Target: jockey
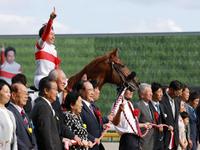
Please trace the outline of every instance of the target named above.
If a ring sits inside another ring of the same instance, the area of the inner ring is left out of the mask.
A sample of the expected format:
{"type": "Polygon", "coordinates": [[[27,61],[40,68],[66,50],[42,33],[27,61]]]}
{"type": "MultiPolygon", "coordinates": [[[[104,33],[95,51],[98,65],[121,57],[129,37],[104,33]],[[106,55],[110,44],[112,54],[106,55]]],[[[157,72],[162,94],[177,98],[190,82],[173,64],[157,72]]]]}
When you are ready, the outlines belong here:
{"type": "Polygon", "coordinates": [[[1,57],[0,74],[0,78],[5,80],[7,83],[11,84],[11,78],[13,77],[17,74],[22,72],[21,65],[16,62],[15,63],[15,58],[16,52],[15,48],[11,47],[7,47],[4,53],[4,48],[3,46],[1,53],[1,57]]]}
{"type": "Polygon", "coordinates": [[[55,7],[52,13],[51,12],[50,18],[47,24],[42,27],[39,32],[39,37],[40,37],[36,44],[35,48],[36,48],[35,56],[36,64],[36,68],[34,80],[34,84],[37,89],[38,89],[39,81],[44,77],[48,76],[49,72],[54,69],[59,67],[59,65],[61,61],[57,56],[57,52],[54,45],[55,37],[55,36],[52,25],[53,24],[53,20],[56,18],[55,7]]]}

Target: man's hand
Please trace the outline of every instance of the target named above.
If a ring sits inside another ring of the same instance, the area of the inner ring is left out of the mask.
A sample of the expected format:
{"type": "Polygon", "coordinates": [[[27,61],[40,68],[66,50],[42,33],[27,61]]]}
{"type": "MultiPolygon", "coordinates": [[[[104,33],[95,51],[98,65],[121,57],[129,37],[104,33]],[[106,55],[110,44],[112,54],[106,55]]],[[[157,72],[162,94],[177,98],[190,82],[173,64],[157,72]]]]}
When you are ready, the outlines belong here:
{"type": "Polygon", "coordinates": [[[112,113],[111,112],[108,116],[108,119],[111,123],[113,120],[114,114],[112,113]]]}
{"type": "Polygon", "coordinates": [[[117,110],[121,112],[124,111],[124,103],[121,103],[119,107],[119,110],[117,110]]]}
{"type": "Polygon", "coordinates": [[[63,137],[62,142],[65,143],[63,144],[68,143],[70,147],[71,146],[73,145],[70,139],[64,138],[63,137]]]}
{"type": "Polygon", "coordinates": [[[99,145],[100,143],[100,139],[99,138],[95,138],[95,143],[99,145]]]}
{"type": "Polygon", "coordinates": [[[53,11],[50,15],[50,17],[52,20],[56,18],[57,14],[56,16],[55,10],[55,6],[53,10],[53,11]]]}
{"type": "Polygon", "coordinates": [[[88,145],[90,149],[91,148],[94,146],[92,142],[90,141],[88,141],[88,145]]]}
{"type": "Polygon", "coordinates": [[[144,124],[144,127],[147,129],[151,129],[152,127],[151,123],[148,122],[144,124]]]}
{"type": "Polygon", "coordinates": [[[86,140],[82,140],[82,145],[87,148],[89,146],[89,142],[86,140]]]}
{"type": "Polygon", "coordinates": [[[175,129],[170,125],[168,128],[168,130],[173,131],[175,129]]]}
{"type": "Polygon", "coordinates": [[[188,145],[190,149],[192,148],[193,144],[192,140],[190,138],[188,141],[188,145]]]}

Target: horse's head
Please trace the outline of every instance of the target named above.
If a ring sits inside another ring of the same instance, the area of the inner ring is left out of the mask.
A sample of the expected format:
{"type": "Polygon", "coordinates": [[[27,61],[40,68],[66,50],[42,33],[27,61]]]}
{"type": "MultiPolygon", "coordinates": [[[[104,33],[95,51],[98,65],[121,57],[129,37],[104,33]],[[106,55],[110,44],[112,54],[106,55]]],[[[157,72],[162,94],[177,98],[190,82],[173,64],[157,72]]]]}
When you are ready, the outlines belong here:
{"type": "Polygon", "coordinates": [[[111,74],[107,76],[111,79],[108,80],[115,84],[122,86],[131,87],[133,90],[137,90],[139,85],[139,83],[136,77],[136,73],[135,72],[131,72],[122,62],[118,56],[118,50],[117,48],[108,54],[108,63],[110,66],[111,71],[107,73],[109,73],[111,74]]]}
{"type": "Polygon", "coordinates": [[[136,90],[138,87],[138,82],[135,76],[135,74],[131,73],[129,69],[125,66],[119,58],[118,55],[118,49],[114,49],[114,50],[107,54],[96,58],[87,65],[77,74],[71,77],[68,82],[68,86],[67,88],[71,89],[75,84],[77,81],[81,80],[81,77],[85,74],[87,74],[87,78],[92,80],[96,80],[100,89],[106,83],[110,83],[118,85],[129,86],[133,88],[133,90],[136,90]]]}

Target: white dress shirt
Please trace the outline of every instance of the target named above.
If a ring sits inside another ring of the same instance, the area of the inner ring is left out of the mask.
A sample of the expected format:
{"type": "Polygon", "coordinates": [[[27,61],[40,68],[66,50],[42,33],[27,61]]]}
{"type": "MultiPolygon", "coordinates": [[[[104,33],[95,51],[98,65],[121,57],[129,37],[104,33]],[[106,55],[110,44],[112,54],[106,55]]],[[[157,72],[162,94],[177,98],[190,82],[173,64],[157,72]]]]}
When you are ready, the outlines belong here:
{"type": "MultiPolygon", "coordinates": [[[[120,119],[120,123],[116,126],[115,127],[116,131],[120,134],[122,135],[124,133],[131,133],[138,134],[137,128],[136,126],[136,122],[135,118],[134,118],[132,113],[129,107],[128,102],[128,101],[124,99],[124,111],[126,115],[127,118],[132,126],[134,130],[134,132],[132,129],[125,117],[124,113],[122,111],[121,114],[120,119]]],[[[116,114],[119,108],[119,106],[122,102],[121,100],[117,105],[115,111],[114,110],[114,115],[116,114]]],[[[130,103],[132,110],[134,110],[134,108],[131,102],[130,103]]]]}
{"type": "Polygon", "coordinates": [[[167,94],[171,107],[173,116],[175,119],[175,103],[174,99],[170,97],[168,93],[166,91],[166,96],[167,94]]]}

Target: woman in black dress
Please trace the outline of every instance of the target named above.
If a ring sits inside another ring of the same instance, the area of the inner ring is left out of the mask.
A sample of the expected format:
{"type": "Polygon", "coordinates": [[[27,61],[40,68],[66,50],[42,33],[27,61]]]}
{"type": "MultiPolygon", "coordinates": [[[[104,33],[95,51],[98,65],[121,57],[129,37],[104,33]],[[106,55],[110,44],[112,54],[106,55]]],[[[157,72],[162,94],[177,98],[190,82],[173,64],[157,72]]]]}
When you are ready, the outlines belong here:
{"type": "Polygon", "coordinates": [[[70,150],[85,150],[89,147],[92,147],[92,142],[88,141],[87,137],[88,135],[86,124],[83,124],[82,120],[80,116],[80,115],[82,108],[82,99],[80,95],[78,93],[74,92],[70,92],[66,97],[65,102],[65,106],[67,110],[67,111],[65,114],[65,125],[69,127],[74,134],[79,136],[82,140],[82,145],[74,145],[70,147],[70,150]]]}

